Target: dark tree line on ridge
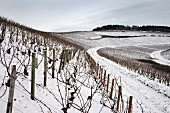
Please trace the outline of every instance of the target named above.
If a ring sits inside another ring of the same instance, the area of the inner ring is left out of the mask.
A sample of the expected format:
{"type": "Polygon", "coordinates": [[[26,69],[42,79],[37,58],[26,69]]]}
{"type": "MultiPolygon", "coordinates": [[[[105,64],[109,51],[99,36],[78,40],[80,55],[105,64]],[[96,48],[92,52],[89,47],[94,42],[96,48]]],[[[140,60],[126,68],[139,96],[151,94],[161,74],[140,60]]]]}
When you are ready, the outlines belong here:
{"type": "Polygon", "coordinates": [[[146,25],[141,26],[137,26],[135,25],[131,26],[119,25],[105,25],[105,26],[94,28],[93,31],[98,31],[113,30],[122,30],[137,31],[155,31],[166,32],[170,32],[170,27],[166,26],[162,26],[148,25],[144,26],[146,25]]]}

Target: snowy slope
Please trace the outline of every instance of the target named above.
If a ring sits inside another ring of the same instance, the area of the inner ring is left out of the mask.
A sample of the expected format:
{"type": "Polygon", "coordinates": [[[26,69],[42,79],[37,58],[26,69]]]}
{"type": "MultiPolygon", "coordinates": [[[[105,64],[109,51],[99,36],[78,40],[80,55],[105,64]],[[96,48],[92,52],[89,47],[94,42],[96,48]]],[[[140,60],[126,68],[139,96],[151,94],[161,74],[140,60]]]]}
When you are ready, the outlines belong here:
{"type": "Polygon", "coordinates": [[[100,47],[98,48],[93,48],[89,50],[88,51],[89,54],[100,64],[110,73],[116,77],[120,79],[123,87],[122,91],[125,97],[129,95],[133,95],[134,99],[133,100],[133,112],[136,113],[141,113],[139,112],[146,113],[170,113],[170,93],[170,87],[166,86],[150,80],[128,70],[127,69],[120,66],[105,58],[98,55],[96,51],[100,48],[100,47]],[[165,96],[164,93],[169,96],[169,97],[165,96]]]}
{"type": "Polygon", "coordinates": [[[161,55],[165,58],[169,60],[170,60],[170,52],[169,48],[161,52],[161,55]]]}
{"type": "MultiPolygon", "coordinates": [[[[94,77],[96,76],[94,70],[90,67],[91,62],[87,57],[84,51],[79,50],[73,55],[76,48],[68,46],[64,44],[58,43],[58,41],[49,39],[49,38],[32,33],[21,29],[17,30],[13,26],[9,26],[5,32],[5,36],[0,46],[0,107],[0,113],[6,112],[8,100],[8,95],[9,89],[8,85],[10,85],[9,79],[11,75],[11,66],[16,65],[17,71],[16,75],[14,96],[13,103],[13,113],[64,113],[68,112],[71,113],[94,113],[101,112],[99,113],[112,112],[115,110],[115,104],[117,93],[116,87],[113,94],[113,99],[109,99],[108,94],[98,78],[94,77]],[[32,74],[31,70],[34,69],[31,67],[34,62],[32,62],[32,53],[35,52],[38,60],[38,66],[35,70],[35,98],[33,101],[31,98],[31,86],[32,74]],[[48,62],[45,66],[47,66],[47,84],[48,85],[44,86],[44,74],[45,76],[44,67],[44,51],[47,50],[48,62]],[[56,62],[54,67],[55,75],[52,79],[52,65],[51,60],[56,62]],[[57,52],[53,55],[53,48],[57,52]],[[54,60],[52,60],[52,55],[56,56],[54,60]],[[75,56],[68,60],[68,56],[75,56]]],[[[125,105],[121,107],[123,111],[127,110],[127,99],[121,104],[125,105]]],[[[117,83],[121,84],[119,80],[117,83]]]]}
{"type": "MultiPolygon", "coordinates": [[[[40,37],[38,36],[32,36],[28,33],[27,35],[19,35],[20,43],[13,41],[15,43],[9,43],[10,31],[9,29],[6,35],[6,40],[1,46],[1,51],[0,76],[0,84],[1,82],[0,91],[0,113],[6,112],[6,107],[7,105],[9,88],[4,84],[8,82],[9,76],[6,71],[8,69],[2,64],[2,60],[4,62],[10,63],[10,61],[13,57],[11,55],[17,56],[12,61],[11,65],[16,64],[17,66],[17,78],[15,88],[13,108],[13,113],[63,113],[65,109],[69,113],[79,113],[81,112],[98,113],[98,112],[103,113],[112,112],[116,109],[112,109],[113,105],[116,105],[115,102],[117,98],[115,95],[118,93],[117,88],[114,88],[114,99],[109,99],[104,87],[102,87],[99,79],[95,78],[95,74],[89,64],[90,64],[86,58],[84,51],[80,51],[76,52],[74,58],[65,64],[64,68],[61,72],[57,74],[59,70],[60,64],[62,58],[60,56],[63,49],[73,49],[70,47],[66,47],[66,45],[61,45],[55,42],[51,42],[47,46],[48,50],[54,46],[57,50],[56,57],[57,55],[55,70],[55,78],[53,79],[51,75],[51,63],[48,63],[47,86],[43,86],[44,76],[44,64],[43,51],[37,53],[37,57],[40,64],[36,70],[35,100],[31,100],[30,97],[31,87],[30,89],[31,79],[31,58],[23,55],[30,48],[32,53],[36,49],[39,49],[36,45],[37,43],[31,45],[33,37],[40,37]],[[28,76],[24,74],[24,65],[28,64],[27,70],[29,75],[28,76]],[[9,48],[14,48],[18,48],[18,50],[12,49],[10,54],[8,52],[9,48]],[[31,37],[27,44],[22,40],[26,40],[29,37],[31,37]]],[[[116,86],[121,85],[122,87],[123,101],[121,105],[122,108],[121,111],[127,110],[127,103],[129,96],[133,96],[133,113],[170,113],[170,87],[158,83],[147,79],[143,77],[138,74],[128,70],[116,64],[109,60],[98,55],[96,51],[103,47],[112,47],[112,48],[125,46],[138,45],[168,44],[170,41],[170,39],[161,35],[161,41],[158,33],[154,37],[149,34],[145,37],[129,38],[122,39],[116,38],[100,38],[101,33],[89,32],[80,32],[78,33],[58,34],[66,39],[79,44],[89,50],[87,51],[95,60],[98,63],[106,70],[106,73],[111,75],[111,79],[115,78],[116,82],[116,86]]],[[[52,51],[48,51],[48,55],[52,60],[52,51]]],[[[136,33],[131,32],[123,35],[136,35],[136,33]]],[[[43,45],[38,47],[42,50],[46,48],[43,45]]],[[[122,35],[120,31],[116,35],[122,35]]],[[[143,35],[143,33],[137,33],[137,35],[143,35]]],[[[21,32],[21,34],[26,32],[21,32]]]]}
{"type": "MultiPolygon", "coordinates": [[[[133,112],[136,113],[170,113],[170,87],[148,79],[132,71],[130,71],[116,64],[109,60],[98,55],[96,51],[99,49],[107,47],[112,48],[117,48],[115,47],[121,48],[123,45],[123,48],[127,49],[131,46],[140,47],[143,49],[142,51],[149,49],[148,55],[153,54],[152,52],[164,49],[164,50],[168,48],[169,46],[170,41],[169,34],[155,33],[146,33],[136,32],[138,33],[130,32],[125,33],[123,32],[94,32],[94,33],[99,35],[124,36],[141,36],[143,37],[129,38],[104,38],[97,40],[81,40],[86,37],[83,37],[75,38],[70,35],[68,35],[64,38],[68,38],[75,40],[75,42],[80,42],[80,43],[88,45],[87,48],[89,48],[88,52],[95,60],[97,62],[101,65],[106,69],[108,73],[110,73],[119,80],[121,81],[123,88],[123,92],[124,98],[126,98],[131,95],[135,96],[134,97],[133,102],[133,112]]],[[[159,57],[159,54],[154,56],[159,57]]]]}

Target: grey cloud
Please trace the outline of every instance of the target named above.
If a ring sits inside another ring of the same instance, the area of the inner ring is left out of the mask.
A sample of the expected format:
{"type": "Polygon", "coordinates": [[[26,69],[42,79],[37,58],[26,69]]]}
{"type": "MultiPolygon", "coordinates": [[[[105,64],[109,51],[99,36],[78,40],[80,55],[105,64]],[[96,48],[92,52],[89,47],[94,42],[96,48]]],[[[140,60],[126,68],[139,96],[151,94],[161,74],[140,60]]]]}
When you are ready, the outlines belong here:
{"type": "Polygon", "coordinates": [[[2,0],[0,6],[0,15],[8,17],[14,20],[31,27],[36,28],[41,30],[54,31],[61,30],[59,31],[78,30],[90,30],[95,27],[107,24],[125,24],[129,25],[138,24],[151,24],[170,25],[170,12],[169,7],[170,1],[168,0],[112,0],[2,0]]]}

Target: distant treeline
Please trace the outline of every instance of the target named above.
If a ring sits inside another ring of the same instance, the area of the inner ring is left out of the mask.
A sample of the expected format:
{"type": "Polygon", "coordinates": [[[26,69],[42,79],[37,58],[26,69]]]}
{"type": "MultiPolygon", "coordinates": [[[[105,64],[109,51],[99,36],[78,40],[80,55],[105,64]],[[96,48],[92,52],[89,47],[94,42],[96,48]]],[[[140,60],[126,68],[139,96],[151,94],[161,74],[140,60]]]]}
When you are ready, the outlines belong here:
{"type": "Polygon", "coordinates": [[[92,30],[94,31],[98,31],[113,30],[123,30],[138,31],[155,31],[166,32],[170,32],[170,27],[166,26],[160,26],[148,25],[144,26],[146,25],[142,26],[138,26],[134,25],[132,26],[118,25],[106,25],[104,26],[95,28],[95,29],[92,30]]]}

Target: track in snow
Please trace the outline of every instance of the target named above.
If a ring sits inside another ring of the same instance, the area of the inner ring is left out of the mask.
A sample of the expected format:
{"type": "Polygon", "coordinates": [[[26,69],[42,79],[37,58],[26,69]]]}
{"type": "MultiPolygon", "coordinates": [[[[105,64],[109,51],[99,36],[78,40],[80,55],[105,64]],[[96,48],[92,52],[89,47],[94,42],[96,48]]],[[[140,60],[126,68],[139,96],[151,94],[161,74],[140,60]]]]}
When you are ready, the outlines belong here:
{"type": "Polygon", "coordinates": [[[93,48],[88,50],[88,53],[101,65],[110,73],[118,77],[119,76],[121,77],[122,89],[122,93],[126,95],[127,96],[133,95],[133,113],[139,113],[143,111],[143,113],[170,113],[170,98],[169,98],[149,87],[141,82],[140,81],[138,78],[139,75],[128,70],[107,59],[98,55],[96,51],[102,47],[97,47],[99,48],[93,48]]]}

